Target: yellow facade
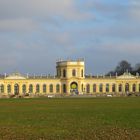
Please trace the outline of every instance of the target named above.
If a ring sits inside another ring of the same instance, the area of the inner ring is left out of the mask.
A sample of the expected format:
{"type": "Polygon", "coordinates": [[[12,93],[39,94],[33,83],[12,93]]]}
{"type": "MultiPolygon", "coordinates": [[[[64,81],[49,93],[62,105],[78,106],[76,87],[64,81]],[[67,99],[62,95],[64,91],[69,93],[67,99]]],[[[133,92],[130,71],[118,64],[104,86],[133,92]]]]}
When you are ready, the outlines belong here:
{"type": "Polygon", "coordinates": [[[56,76],[28,76],[24,76],[18,73],[14,73],[10,75],[6,76],[6,75],[0,79],[0,95],[23,95],[27,94],[36,95],[58,94],[94,94],[98,95],[103,94],[118,94],[135,93],[139,93],[140,91],[140,77],[138,76],[131,75],[131,74],[127,72],[120,76],[111,77],[111,76],[105,77],[107,76],[85,76],[85,64],[83,60],[72,61],[70,60],[68,61],[60,61],[56,62],[56,76]]]}

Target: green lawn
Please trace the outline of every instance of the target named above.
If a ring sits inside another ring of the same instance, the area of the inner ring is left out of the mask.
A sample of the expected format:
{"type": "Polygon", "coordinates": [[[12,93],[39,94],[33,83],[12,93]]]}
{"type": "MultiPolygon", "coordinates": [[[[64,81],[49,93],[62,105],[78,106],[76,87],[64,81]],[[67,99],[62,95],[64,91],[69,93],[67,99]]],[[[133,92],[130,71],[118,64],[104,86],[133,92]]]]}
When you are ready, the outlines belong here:
{"type": "Polygon", "coordinates": [[[31,99],[0,99],[0,139],[7,140],[69,140],[107,140],[140,140],[140,97],[124,97],[122,98],[57,98],[49,99],[45,98],[31,99]]]}

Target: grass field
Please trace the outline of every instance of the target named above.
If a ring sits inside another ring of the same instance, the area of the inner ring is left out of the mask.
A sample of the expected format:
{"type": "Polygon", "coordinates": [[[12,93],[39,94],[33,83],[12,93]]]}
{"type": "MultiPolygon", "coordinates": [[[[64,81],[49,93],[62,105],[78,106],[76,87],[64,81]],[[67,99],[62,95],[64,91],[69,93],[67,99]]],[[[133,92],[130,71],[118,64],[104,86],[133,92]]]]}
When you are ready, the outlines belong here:
{"type": "Polygon", "coordinates": [[[139,140],[140,138],[140,98],[132,97],[130,98],[125,97],[121,98],[59,98],[49,99],[45,98],[31,99],[0,99],[0,139],[7,140],[93,140],[139,140]]]}

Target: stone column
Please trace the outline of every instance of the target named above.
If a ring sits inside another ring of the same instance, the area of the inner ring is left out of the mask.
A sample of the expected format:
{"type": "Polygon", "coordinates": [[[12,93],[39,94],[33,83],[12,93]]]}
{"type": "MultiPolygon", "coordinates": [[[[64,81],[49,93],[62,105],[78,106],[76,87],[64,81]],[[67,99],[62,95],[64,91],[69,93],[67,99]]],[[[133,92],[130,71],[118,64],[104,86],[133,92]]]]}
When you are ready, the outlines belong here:
{"type": "Polygon", "coordinates": [[[125,84],[122,84],[122,91],[124,95],[125,92],[125,84]]]}
{"type": "Polygon", "coordinates": [[[136,92],[140,92],[139,89],[139,84],[136,84],[136,92]]]}
{"type": "Polygon", "coordinates": [[[103,93],[106,93],[106,84],[103,83],[103,93]]]}
{"type": "Polygon", "coordinates": [[[40,86],[40,93],[38,94],[44,94],[43,91],[43,84],[38,85],[40,86]]]}
{"type": "Polygon", "coordinates": [[[119,87],[118,84],[115,84],[115,88],[117,95],[119,91],[119,87]]]}
{"type": "Polygon", "coordinates": [[[4,95],[5,95],[9,94],[7,92],[7,84],[4,84],[4,95]]]}
{"type": "Polygon", "coordinates": [[[24,85],[20,83],[18,84],[19,86],[19,95],[22,95],[23,94],[22,89],[22,85],[24,85]]]}
{"type": "Polygon", "coordinates": [[[37,85],[33,84],[33,94],[37,93],[36,92],[36,86],[37,85]]]}
{"type": "Polygon", "coordinates": [[[78,82],[78,90],[81,94],[82,89],[81,91],[81,84],[82,86],[81,82],[78,82]]]}
{"type": "Polygon", "coordinates": [[[53,84],[53,94],[56,94],[56,84],[53,84]]]}
{"type": "Polygon", "coordinates": [[[130,85],[129,90],[130,88],[129,92],[133,92],[133,84],[131,83],[130,82],[129,87],[130,85]]]}
{"type": "Polygon", "coordinates": [[[29,84],[26,84],[26,93],[29,93],[29,84]]]}
{"type": "Polygon", "coordinates": [[[96,93],[99,93],[99,84],[96,84],[96,93]]]}
{"type": "MultiPolygon", "coordinates": [[[[70,83],[66,83],[66,93],[69,94],[70,94],[70,83]]],[[[78,84],[78,86],[79,86],[79,85],[78,84]]]]}
{"type": "Polygon", "coordinates": [[[93,86],[94,85],[90,84],[90,93],[94,94],[93,93],[93,86]]]}
{"type": "Polygon", "coordinates": [[[109,84],[109,93],[112,93],[112,85],[114,84],[109,84]]]}
{"type": "Polygon", "coordinates": [[[59,94],[63,93],[62,92],[62,84],[61,83],[59,84],[60,86],[59,94]]]}
{"type": "Polygon", "coordinates": [[[14,94],[15,94],[14,91],[14,84],[12,82],[11,87],[11,93],[14,94]]]}

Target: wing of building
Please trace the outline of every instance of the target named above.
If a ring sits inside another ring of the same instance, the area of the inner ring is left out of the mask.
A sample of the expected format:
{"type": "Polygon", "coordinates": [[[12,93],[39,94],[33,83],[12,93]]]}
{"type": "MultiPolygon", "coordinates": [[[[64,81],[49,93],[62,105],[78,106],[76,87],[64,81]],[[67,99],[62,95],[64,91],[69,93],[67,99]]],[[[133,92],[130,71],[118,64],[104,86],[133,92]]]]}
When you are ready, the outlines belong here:
{"type": "Polygon", "coordinates": [[[135,93],[139,93],[140,91],[140,78],[137,74],[137,76],[131,75],[131,74],[127,72],[120,76],[113,76],[115,77],[110,76],[106,77],[107,76],[85,76],[85,65],[84,60],[80,60],[74,61],[68,60],[70,61],[60,61],[56,62],[56,76],[34,76],[22,75],[19,73],[14,73],[10,75],[4,76],[0,78],[0,94],[3,95],[23,95],[27,93],[30,94],[38,94],[42,95],[47,94],[72,94],[70,93],[77,94],[94,94],[98,95],[103,94],[114,94],[135,93]]]}

